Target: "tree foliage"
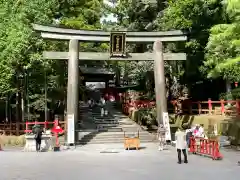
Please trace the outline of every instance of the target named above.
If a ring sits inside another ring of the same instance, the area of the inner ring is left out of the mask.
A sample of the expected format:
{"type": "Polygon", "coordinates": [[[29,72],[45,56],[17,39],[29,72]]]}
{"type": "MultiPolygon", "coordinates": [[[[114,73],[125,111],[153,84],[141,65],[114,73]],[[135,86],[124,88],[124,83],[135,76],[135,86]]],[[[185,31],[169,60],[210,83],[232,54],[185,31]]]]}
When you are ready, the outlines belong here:
{"type": "MultiPolygon", "coordinates": [[[[41,55],[43,50],[67,51],[68,47],[66,43],[56,42],[52,42],[44,40],[32,30],[32,23],[51,25],[62,25],[73,28],[84,29],[95,29],[100,28],[100,19],[102,11],[101,6],[102,1],[96,0],[81,0],[83,1],[74,0],[2,0],[0,6],[0,70],[0,94],[3,98],[10,94],[12,96],[17,93],[22,93],[24,99],[24,90],[27,86],[32,112],[38,112],[41,114],[44,108],[45,100],[44,94],[45,90],[45,82],[47,82],[48,90],[48,108],[53,109],[57,107],[59,101],[63,101],[65,96],[67,70],[66,65],[67,62],[61,61],[47,61],[43,59],[41,55]]],[[[84,48],[92,48],[87,46],[84,48]]]]}
{"type": "MultiPolygon", "coordinates": [[[[189,56],[186,62],[165,62],[165,71],[170,83],[173,80],[172,86],[177,87],[181,87],[175,85],[181,80],[185,80],[181,83],[192,84],[207,77],[211,79],[218,77],[233,81],[239,81],[240,41],[240,4],[239,0],[230,0],[226,1],[216,0],[207,0],[203,1],[195,0],[158,0],[154,3],[146,0],[126,0],[116,1],[115,6],[108,6],[100,0],[1,0],[0,11],[0,97],[15,97],[15,93],[20,93],[25,98],[24,89],[28,89],[27,93],[30,97],[25,100],[29,102],[33,113],[40,114],[43,112],[45,103],[45,82],[47,82],[48,98],[48,108],[52,110],[64,105],[66,99],[67,61],[62,61],[44,60],[41,55],[43,50],[68,51],[68,45],[66,42],[50,41],[44,40],[32,30],[32,23],[62,26],[71,28],[95,30],[93,29],[113,30],[144,31],[158,31],[179,29],[188,32],[188,41],[185,43],[170,43],[165,45],[165,51],[184,52],[189,56]],[[100,20],[103,15],[107,16],[110,12],[118,19],[117,23],[105,21],[101,24],[100,20]]],[[[132,83],[142,82],[146,79],[145,73],[153,70],[153,62],[104,62],[108,67],[113,67],[120,76],[119,78],[132,83]]],[[[81,43],[80,46],[81,51],[107,52],[110,46],[105,43],[81,43]]],[[[127,46],[128,52],[140,52],[152,51],[152,44],[132,44],[127,46]]],[[[85,64],[102,64],[98,62],[83,62],[85,64]]]]}
{"type": "Polygon", "coordinates": [[[240,77],[239,73],[240,67],[240,27],[240,0],[231,0],[227,1],[226,8],[225,6],[228,19],[228,23],[216,25],[211,28],[211,32],[208,43],[206,47],[206,60],[203,68],[207,73],[209,78],[215,78],[220,76],[232,82],[235,81],[240,81],[240,77]]]}
{"type": "Polygon", "coordinates": [[[217,24],[222,21],[222,5],[220,0],[208,0],[204,1],[194,0],[189,0],[175,1],[169,0],[167,3],[167,7],[163,10],[163,14],[158,19],[158,25],[159,29],[165,30],[169,30],[178,29],[186,31],[188,34],[188,41],[184,46],[177,44],[177,46],[173,47],[172,50],[179,51],[179,50],[183,51],[187,53],[188,57],[187,61],[185,65],[185,78],[188,82],[193,83],[201,79],[201,75],[199,71],[199,66],[201,66],[203,62],[204,58],[204,49],[207,43],[209,34],[209,29],[213,26],[211,25],[217,24]]]}

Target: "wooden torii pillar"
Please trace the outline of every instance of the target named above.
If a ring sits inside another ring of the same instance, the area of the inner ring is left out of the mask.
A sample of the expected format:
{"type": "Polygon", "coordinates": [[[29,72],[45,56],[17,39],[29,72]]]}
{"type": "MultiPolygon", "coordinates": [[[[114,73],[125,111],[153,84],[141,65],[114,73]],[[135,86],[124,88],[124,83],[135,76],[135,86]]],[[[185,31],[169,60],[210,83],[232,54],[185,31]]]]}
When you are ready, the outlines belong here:
{"type": "Polygon", "coordinates": [[[110,42],[112,37],[111,32],[97,31],[80,30],[60,28],[33,24],[33,29],[41,33],[41,36],[46,39],[52,39],[69,41],[69,52],[44,52],[44,59],[68,59],[68,76],[67,99],[67,123],[68,127],[67,132],[67,144],[74,144],[76,141],[75,124],[78,119],[78,91],[79,69],[79,60],[116,60],[139,61],[154,60],[155,67],[154,71],[155,77],[155,85],[157,112],[157,120],[159,124],[164,124],[168,131],[166,138],[167,140],[171,140],[169,123],[167,110],[164,69],[164,60],[186,60],[186,53],[163,53],[163,49],[162,42],[186,41],[187,38],[182,31],[150,32],[124,32],[126,36],[123,41],[130,43],[154,43],[154,53],[133,53],[124,58],[120,57],[112,57],[107,53],[79,52],[79,42],[110,42]]]}

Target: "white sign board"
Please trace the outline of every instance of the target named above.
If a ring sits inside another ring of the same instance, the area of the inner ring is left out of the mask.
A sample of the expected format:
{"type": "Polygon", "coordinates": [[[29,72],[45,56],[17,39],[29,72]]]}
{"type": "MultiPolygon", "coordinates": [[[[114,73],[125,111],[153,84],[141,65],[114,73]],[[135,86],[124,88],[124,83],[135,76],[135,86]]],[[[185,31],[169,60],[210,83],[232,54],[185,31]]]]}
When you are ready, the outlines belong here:
{"type": "Polygon", "coordinates": [[[73,114],[69,114],[68,116],[67,114],[67,143],[70,144],[74,144],[75,142],[75,123],[74,116],[73,114]]]}
{"type": "Polygon", "coordinates": [[[170,128],[169,119],[168,112],[163,112],[163,124],[166,130],[165,137],[166,140],[170,140],[171,142],[171,135],[170,128]]]}

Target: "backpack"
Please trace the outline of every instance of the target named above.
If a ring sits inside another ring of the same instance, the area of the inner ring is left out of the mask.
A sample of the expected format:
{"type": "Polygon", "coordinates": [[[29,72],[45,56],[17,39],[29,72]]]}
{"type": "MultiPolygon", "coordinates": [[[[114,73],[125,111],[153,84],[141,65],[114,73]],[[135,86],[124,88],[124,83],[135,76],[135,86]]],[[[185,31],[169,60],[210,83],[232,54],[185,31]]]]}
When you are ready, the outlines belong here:
{"type": "Polygon", "coordinates": [[[35,134],[34,138],[37,139],[41,139],[42,135],[42,129],[40,128],[35,128],[34,134],[35,134]]]}

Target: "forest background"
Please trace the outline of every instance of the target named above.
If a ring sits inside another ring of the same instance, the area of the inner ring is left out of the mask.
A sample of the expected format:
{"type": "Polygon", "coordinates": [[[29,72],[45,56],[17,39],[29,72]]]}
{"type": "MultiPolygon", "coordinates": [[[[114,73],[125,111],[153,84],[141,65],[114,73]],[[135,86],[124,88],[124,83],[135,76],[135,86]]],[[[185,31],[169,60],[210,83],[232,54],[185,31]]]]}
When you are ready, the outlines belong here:
{"type": "MultiPolygon", "coordinates": [[[[127,0],[111,1],[111,3],[101,0],[1,0],[0,7],[0,93],[1,101],[0,105],[1,121],[8,121],[9,117],[16,120],[23,121],[27,119],[44,118],[44,113],[46,101],[48,113],[57,111],[63,113],[66,106],[67,61],[43,60],[42,50],[68,51],[68,44],[63,42],[42,40],[32,29],[32,23],[72,28],[93,30],[100,29],[108,31],[114,30],[141,31],[153,31],[182,30],[188,33],[188,41],[184,43],[165,44],[165,52],[187,52],[187,61],[181,61],[165,62],[165,73],[169,81],[168,90],[172,98],[180,98],[182,90],[186,90],[192,99],[199,100],[226,98],[234,99],[239,97],[239,89],[234,87],[234,82],[240,81],[240,32],[240,0],[148,0],[127,0]],[[20,110],[23,103],[25,111],[20,110]],[[102,18],[111,16],[113,18],[102,18]],[[114,19],[117,21],[109,21],[114,19]]],[[[127,85],[141,85],[148,96],[154,99],[153,66],[151,62],[83,62],[79,64],[95,65],[114,70],[127,85]]],[[[110,44],[102,43],[81,43],[80,47],[81,51],[107,52],[110,44]]],[[[127,47],[128,52],[141,52],[152,51],[152,45],[136,44],[127,47]]],[[[80,91],[83,95],[86,90],[85,86],[80,86],[80,91]]]]}

